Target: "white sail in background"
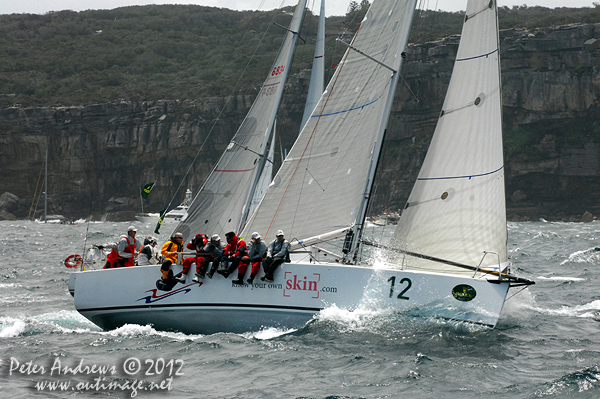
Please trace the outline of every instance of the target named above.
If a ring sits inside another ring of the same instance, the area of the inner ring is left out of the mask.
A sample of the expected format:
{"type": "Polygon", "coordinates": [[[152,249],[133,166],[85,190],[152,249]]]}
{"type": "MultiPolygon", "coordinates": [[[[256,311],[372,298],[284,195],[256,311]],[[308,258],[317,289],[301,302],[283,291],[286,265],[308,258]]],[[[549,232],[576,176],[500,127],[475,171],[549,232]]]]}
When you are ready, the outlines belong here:
{"type": "Polygon", "coordinates": [[[300,130],[301,131],[309,118],[322,95],[324,86],[324,54],[325,18],[325,0],[321,0],[320,12],[316,43],[314,56],[308,93],[300,130]]]}
{"type": "Polygon", "coordinates": [[[252,215],[255,210],[264,196],[272,180],[273,174],[274,149],[275,145],[276,133],[276,121],[275,123],[268,153],[267,160],[263,169],[255,190],[253,198],[251,204],[249,215],[252,215]]]}
{"type": "MultiPolygon", "coordinates": [[[[470,0],[467,5],[466,16],[456,60],[444,105],[427,154],[417,180],[400,219],[394,238],[394,247],[418,254],[476,267],[480,264],[485,251],[497,252],[486,256],[481,266],[491,268],[507,261],[507,242],[502,135],[501,92],[497,11],[495,0],[470,0]]],[[[405,268],[457,273],[461,270],[443,263],[428,261],[418,257],[406,256],[403,260],[405,268]]]]}
{"type": "Polygon", "coordinates": [[[416,0],[382,0],[374,3],[367,13],[352,43],[354,47],[378,62],[350,49],[345,54],[329,84],[254,215],[243,232],[257,231],[268,240],[274,238],[276,230],[282,229],[288,239],[299,239],[317,236],[354,225],[360,208],[365,196],[365,186],[372,169],[372,154],[375,150],[386,126],[397,77],[388,67],[398,71],[407,41],[410,23],[416,4],[416,0]]]}
{"type": "Polygon", "coordinates": [[[188,211],[188,217],[175,230],[184,234],[184,239],[201,232],[210,235],[215,233],[223,235],[230,231],[238,231],[242,222],[242,215],[250,203],[250,197],[262,164],[261,157],[266,156],[266,149],[277,110],[279,106],[292,58],[306,3],[306,0],[300,0],[297,6],[279,53],[253,105],[224,153],[198,193],[188,211]]]}

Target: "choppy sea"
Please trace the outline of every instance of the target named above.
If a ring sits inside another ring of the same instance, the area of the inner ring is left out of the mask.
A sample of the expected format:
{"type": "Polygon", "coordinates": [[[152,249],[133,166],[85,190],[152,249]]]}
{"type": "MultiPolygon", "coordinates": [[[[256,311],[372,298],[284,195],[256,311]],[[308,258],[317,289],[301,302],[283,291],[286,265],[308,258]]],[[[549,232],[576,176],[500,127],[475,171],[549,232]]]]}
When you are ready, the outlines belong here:
{"type": "MultiPolygon", "coordinates": [[[[28,221],[1,221],[0,230],[0,397],[41,398],[91,397],[258,398],[600,398],[600,222],[584,223],[519,222],[509,224],[509,249],[515,272],[537,283],[524,291],[512,289],[495,330],[454,322],[381,312],[327,308],[305,326],[296,330],[265,329],[238,334],[189,335],[156,331],[151,326],[131,325],[104,332],[75,311],[67,286],[70,272],[62,263],[68,255],[83,252],[86,245],[115,241],[130,223],[79,223],[75,225],[42,224],[28,221]]],[[[141,234],[150,233],[152,228],[137,224],[141,234]]]]}

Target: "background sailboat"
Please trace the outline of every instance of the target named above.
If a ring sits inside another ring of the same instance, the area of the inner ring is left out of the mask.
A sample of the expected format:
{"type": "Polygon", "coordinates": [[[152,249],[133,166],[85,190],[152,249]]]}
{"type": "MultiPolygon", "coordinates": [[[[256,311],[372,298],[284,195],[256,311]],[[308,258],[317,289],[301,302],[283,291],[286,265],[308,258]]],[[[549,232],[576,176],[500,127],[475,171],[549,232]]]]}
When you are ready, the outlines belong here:
{"type": "Polygon", "coordinates": [[[321,97],[324,87],[324,72],[325,52],[324,48],[325,38],[325,0],[321,0],[319,20],[316,43],[310,82],[304,111],[300,129],[301,132],[321,97]]]}

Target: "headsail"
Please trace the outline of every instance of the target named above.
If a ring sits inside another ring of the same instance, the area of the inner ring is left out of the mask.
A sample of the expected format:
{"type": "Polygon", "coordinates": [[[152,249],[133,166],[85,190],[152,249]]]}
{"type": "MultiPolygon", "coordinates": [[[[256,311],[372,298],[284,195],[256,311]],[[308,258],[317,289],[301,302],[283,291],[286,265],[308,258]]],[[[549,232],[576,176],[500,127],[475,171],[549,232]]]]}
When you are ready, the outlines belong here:
{"type": "Polygon", "coordinates": [[[314,56],[308,93],[300,130],[301,131],[318,102],[323,92],[324,84],[324,46],[325,24],[325,0],[321,0],[320,12],[316,43],[314,56]]]}
{"type": "Polygon", "coordinates": [[[399,70],[416,2],[415,0],[381,0],[371,5],[351,45],[380,62],[349,49],[345,54],[322,97],[276,176],[259,207],[243,232],[259,231],[267,240],[274,237],[277,230],[282,229],[288,239],[300,239],[317,236],[354,225],[357,219],[359,209],[365,197],[365,187],[373,161],[372,156],[385,128],[398,74],[389,69],[399,70]]]}
{"type": "MultiPolygon", "coordinates": [[[[453,72],[441,114],[428,151],[417,180],[400,219],[394,238],[394,247],[418,254],[476,267],[481,263],[485,251],[496,252],[486,256],[480,266],[490,268],[507,261],[507,243],[502,138],[501,89],[496,0],[469,0],[465,20],[453,72]]],[[[407,255],[403,261],[405,267],[457,273],[461,270],[443,263],[429,261],[407,255]]]]}
{"type": "Polygon", "coordinates": [[[300,0],[295,11],[279,53],[258,95],[249,112],[222,156],[198,193],[188,211],[188,217],[175,229],[183,233],[185,239],[199,232],[210,234],[224,234],[229,231],[237,231],[241,226],[243,213],[248,210],[252,188],[256,183],[267,147],[277,110],[279,106],[292,58],[306,3],[306,0],[300,0]]]}

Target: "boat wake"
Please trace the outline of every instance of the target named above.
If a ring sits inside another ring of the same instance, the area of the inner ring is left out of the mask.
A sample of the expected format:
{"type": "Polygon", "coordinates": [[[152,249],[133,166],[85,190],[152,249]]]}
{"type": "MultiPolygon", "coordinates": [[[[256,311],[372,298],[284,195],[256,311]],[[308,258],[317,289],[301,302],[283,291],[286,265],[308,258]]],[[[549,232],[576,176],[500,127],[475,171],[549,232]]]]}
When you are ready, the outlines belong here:
{"type": "Polygon", "coordinates": [[[340,333],[370,333],[387,337],[395,337],[416,332],[422,333],[431,329],[448,328],[455,331],[474,332],[490,329],[488,327],[456,320],[445,319],[435,316],[439,311],[436,306],[417,308],[407,311],[399,311],[393,308],[375,309],[371,307],[361,307],[352,311],[332,306],[321,311],[317,316],[315,322],[317,327],[326,325],[340,333]]]}
{"type": "Polygon", "coordinates": [[[505,308],[507,315],[519,315],[519,317],[524,317],[524,311],[530,311],[539,314],[554,316],[568,317],[587,318],[591,318],[600,321],[600,300],[595,300],[589,303],[572,306],[562,306],[559,308],[546,308],[538,306],[530,293],[525,291],[521,295],[519,302],[515,301],[516,302],[507,301],[505,308]]]}

